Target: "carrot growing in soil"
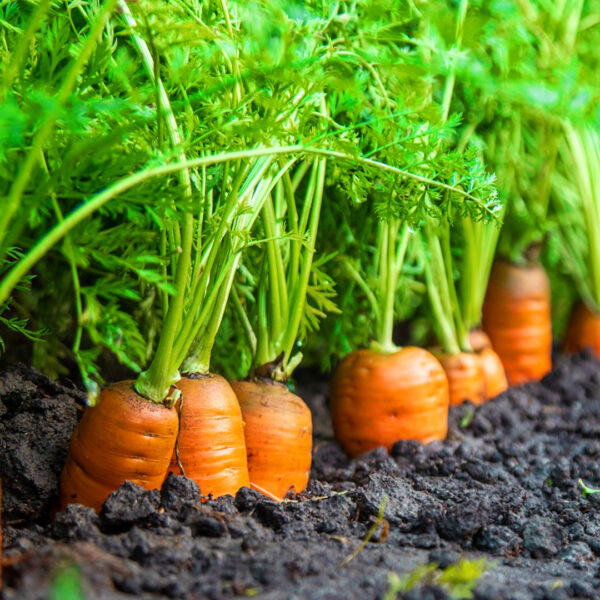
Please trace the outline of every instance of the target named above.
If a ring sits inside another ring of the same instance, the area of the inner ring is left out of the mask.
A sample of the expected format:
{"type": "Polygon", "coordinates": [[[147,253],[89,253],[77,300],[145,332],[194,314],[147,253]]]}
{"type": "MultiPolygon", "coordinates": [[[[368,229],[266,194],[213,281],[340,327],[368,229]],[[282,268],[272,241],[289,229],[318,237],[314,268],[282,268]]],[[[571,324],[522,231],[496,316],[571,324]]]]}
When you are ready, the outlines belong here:
{"type": "MultiPolygon", "coordinates": [[[[388,222],[381,222],[378,228],[377,256],[374,263],[378,264],[379,288],[370,298],[376,319],[376,338],[371,347],[352,352],[345,357],[335,370],[331,384],[331,412],[336,437],[349,455],[356,456],[383,444],[389,451],[396,441],[402,439],[416,439],[425,443],[446,437],[449,399],[448,382],[445,372],[438,360],[426,350],[411,346],[399,348],[392,342],[394,301],[409,240],[413,235],[406,224],[392,218],[388,222]]],[[[362,288],[367,285],[358,272],[352,272],[362,288]]]]}
{"type": "MultiPolygon", "coordinates": [[[[171,351],[184,314],[184,300],[191,260],[194,229],[194,221],[191,213],[184,213],[183,230],[178,232],[181,244],[174,275],[175,293],[168,306],[154,357],[148,369],[140,374],[136,381],[123,381],[103,389],[96,405],[88,408],[73,434],[66,463],[61,474],[59,506],[63,508],[69,503],[78,502],[99,510],[106,497],[128,479],[151,490],[160,486],[165,477],[175,445],[179,426],[178,414],[173,406],[179,395],[172,387],[178,379],[179,364],[171,351]]],[[[179,153],[179,160],[185,160],[181,145],[181,136],[161,80],[156,78],[150,56],[144,53],[146,49],[139,38],[135,38],[149,76],[156,86],[160,109],[164,112],[170,140],[179,153]]],[[[179,173],[179,184],[185,197],[190,200],[192,194],[190,172],[182,169],[179,173]]],[[[120,1],[120,8],[129,16],[127,4],[120,1]]]]}
{"type": "MultiPolygon", "coordinates": [[[[403,110],[393,122],[393,130],[371,137],[365,132],[360,141],[369,145],[370,151],[388,162],[419,165],[411,169],[427,178],[427,182],[413,180],[407,176],[391,180],[380,173],[364,173],[365,185],[373,184],[367,195],[374,203],[376,223],[359,208],[361,215],[354,220],[350,215],[348,227],[340,217],[336,218],[343,223],[331,249],[341,248],[344,254],[336,260],[342,266],[339,286],[344,319],[337,322],[337,337],[350,339],[349,349],[354,350],[358,336],[347,330],[360,323],[359,332],[371,338],[370,348],[350,352],[341,362],[334,373],[331,386],[331,410],[336,437],[352,457],[383,444],[388,450],[399,439],[415,439],[425,442],[442,439],[446,436],[449,399],[448,379],[440,362],[429,351],[414,347],[399,348],[393,341],[394,318],[406,310],[402,303],[401,289],[413,285],[409,276],[402,277],[403,271],[414,267],[406,259],[408,249],[414,254],[415,232],[432,208],[427,199],[433,199],[433,210],[444,217],[450,203],[486,204],[487,184],[482,185],[474,171],[478,167],[471,158],[454,153],[448,155],[444,141],[453,138],[458,121],[455,117],[447,119],[447,105],[441,118],[431,122],[431,114],[439,114],[440,108],[434,101],[429,67],[430,57],[418,55],[424,49],[416,42],[415,56],[410,56],[413,63],[422,61],[423,77],[412,71],[410,77],[403,72],[400,76],[382,65],[377,70],[379,79],[390,86],[388,97],[375,96],[377,109],[388,116],[397,108],[389,98],[396,97],[403,110]],[[405,89],[415,90],[414,97],[429,101],[413,107],[405,89]],[[367,303],[356,310],[356,295],[367,303]],[[484,200],[477,198],[481,191],[484,200]]],[[[410,32],[416,40],[427,31],[426,23],[416,17],[410,32]]],[[[347,186],[354,198],[359,185],[347,186]]],[[[399,65],[404,60],[389,49],[399,65]]]]}
{"type": "Polygon", "coordinates": [[[323,309],[333,309],[330,299],[330,281],[313,267],[316,238],[323,198],[326,164],[324,157],[300,164],[293,173],[286,172],[265,204],[260,222],[265,239],[262,255],[257,261],[258,272],[252,277],[256,286],[253,312],[248,312],[239,293],[235,292],[234,305],[252,351],[252,365],[248,378],[231,382],[240,403],[245,424],[250,484],[257,490],[275,499],[281,499],[291,490],[297,493],[303,491],[308,482],[312,455],[312,414],[302,399],[287,388],[287,381],[302,358],[302,353],[295,350],[299,335],[309,327],[315,327],[317,318],[323,315],[323,309]],[[303,188],[302,203],[296,199],[303,188]]]}
{"type": "Polygon", "coordinates": [[[588,30],[581,25],[596,11],[581,1],[568,6],[561,2],[549,2],[542,11],[534,9],[534,3],[526,2],[499,21],[495,12],[486,6],[480,16],[486,17],[486,25],[464,68],[466,82],[463,95],[468,111],[477,117],[468,125],[481,139],[487,164],[497,173],[499,196],[506,205],[506,213],[498,247],[499,258],[492,270],[483,308],[483,325],[503,363],[510,383],[517,384],[542,377],[551,367],[550,285],[538,259],[548,232],[548,210],[552,178],[561,134],[559,121],[569,114],[581,115],[595,110],[596,104],[593,80],[579,59],[579,55],[586,52],[588,30]],[[536,89],[555,89],[553,100],[541,104],[531,85],[534,79],[536,89]],[[475,79],[467,75],[474,66],[482,67],[485,74],[475,79]],[[500,61],[495,51],[500,39],[507,51],[500,61]],[[576,77],[572,77],[574,64],[579,65],[576,77]],[[516,30],[526,32],[526,36],[514,36],[516,30]],[[576,106],[573,98],[581,98],[582,102],[576,106]]]}

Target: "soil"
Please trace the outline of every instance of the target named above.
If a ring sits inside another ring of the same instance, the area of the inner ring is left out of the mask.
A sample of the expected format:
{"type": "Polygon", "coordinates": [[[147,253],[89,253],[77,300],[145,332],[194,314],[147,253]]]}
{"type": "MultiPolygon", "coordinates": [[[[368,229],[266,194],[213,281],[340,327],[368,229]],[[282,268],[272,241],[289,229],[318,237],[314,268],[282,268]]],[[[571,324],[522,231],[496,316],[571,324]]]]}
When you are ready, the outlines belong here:
{"type": "MultiPolygon", "coordinates": [[[[464,558],[486,558],[488,568],[473,590],[478,600],[553,600],[600,597],[600,494],[584,496],[578,479],[593,487],[600,485],[600,364],[586,352],[558,359],[553,371],[543,381],[514,388],[480,407],[467,404],[451,410],[448,440],[424,446],[412,441],[396,443],[390,457],[380,448],[351,462],[333,439],[327,408],[327,384],[323,377],[304,373],[297,390],[313,409],[315,437],[312,479],[306,492],[278,504],[245,487],[234,497],[200,502],[200,489],[186,477],[169,476],[161,490],[146,491],[128,482],[108,498],[100,514],[76,504],[50,518],[69,436],[82,410],[83,396],[79,391],[58,385],[26,367],[9,368],[0,378],[0,471],[4,489],[3,592],[6,599],[224,598],[252,596],[266,600],[384,598],[390,573],[406,573],[433,561],[443,568],[464,558]],[[375,524],[375,532],[368,543],[360,545],[375,524]],[[384,506],[383,521],[377,517],[384,506]]],[[[446,589],[425,581],[399,598],[441,600],[451,597],[446,589]]]]}

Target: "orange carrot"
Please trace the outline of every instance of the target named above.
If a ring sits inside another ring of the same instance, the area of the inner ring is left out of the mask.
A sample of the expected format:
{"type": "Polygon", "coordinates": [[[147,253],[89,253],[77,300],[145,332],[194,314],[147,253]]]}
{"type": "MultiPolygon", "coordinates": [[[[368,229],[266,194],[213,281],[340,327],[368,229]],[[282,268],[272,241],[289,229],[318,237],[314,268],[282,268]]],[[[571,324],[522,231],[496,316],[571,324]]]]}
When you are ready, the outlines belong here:
{"type": "Polygon", "coordinates": [[[425,443],[446,438],[449,398],[448,378],[439,361],[428,351],[415,347],[406,347],[395,352],[380,352],[368,349],[359,350],[346,356],[335,372],[331,386],[331,413],[336,437],[346,452],[353,457],[379,446],[385,446],[389,452],[394,443],[399,440],[415,439],[425,443]]]}
{"type": "Polygon", "coordinates": [[[579,301],[576,305],[571,315],[565,338],[564,349],[566,353],[574,353],[589,347],[593,350],[596,356],[600,358],[600,315],[590,309],[585,302],[579,301]]]}
{"type": "Polygon", "coordinates": [[[486,385],[484,369],[479,354],[468,352],[462,352],[458,354],[439,354],[437,357],[445,371],[448,379],[450,406],[458,405],[468,400],[476,404],[484,403],[486,399],[486,385]]]}
{"type": "Polygon", "coordinates": [[[182,474],[179,464],[183,467],[186,476],[194,480],[199,486],[203,495],[217,497],[228,494],[233,495],[242,487],[251,485],[249,479],[242,416],[237,397],[228,382],[222,376],[210,374],[183,378],[176,384],[181,392],[181,408],[180,412],[181,424],[176,450],[173,454],[169,471],[178,474],[182,474]]]}
{"type": "Polygon", "coordinates": [[[99,511],[107,496],[127,480],[149,489],[160,488],[165,478],[175,444],[178,428],[178,416],[175,408],[167,408],[162,404],[146,400],[135,391],[133,381],[122,381],[104,389],[96,406],[87,409],[72,437],[66,464],[60,476],[60,489],[59,506],[62,510],[68,503],[82,503],[99,511]]]}
{"type": "Polygon", "coordinates": [[[541,264],[519,266],[498,259],[493,266],[483,307],[483,326],[489,337],[505,368],[509,383],[513,385],[541,378],[551,369],[551,348],[552,338],[550,314],[550,287],[548,278],[541,264]]]}
{"type": "Polygon", "coordinates": [[[268,379],[251,381],[232,381],[232,386],[239,400],[245,425],[246,443],[248,455],[248,467],[251,486],[272,498],[283,499],[290,489],[296,493],[303,491],[308,483],[312,456],[312,417],[309,409],[300,397],[290,392],[285,384],[268,379]]]}
{"type": "Polygon", "coordinates": [[[491,346],[491,342],[487,334],[480,329],[474,329],[469,334],[469,342],[475,352],[478,353],[482,364],[486,386],[486,393],[487,399],[491,399],[503,392],[508,388],[508,383],[504,367],[500,358],[491,346]]]}

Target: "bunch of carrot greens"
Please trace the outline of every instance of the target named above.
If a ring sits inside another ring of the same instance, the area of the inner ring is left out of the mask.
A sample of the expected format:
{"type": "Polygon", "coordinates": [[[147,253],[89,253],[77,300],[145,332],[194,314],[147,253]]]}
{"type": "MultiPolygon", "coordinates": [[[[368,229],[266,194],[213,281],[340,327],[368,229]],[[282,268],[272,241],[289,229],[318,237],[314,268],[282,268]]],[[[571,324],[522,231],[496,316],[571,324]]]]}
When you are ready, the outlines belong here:
{"type": "Polygon", "coordinates": [[[600,167],[600,138],[597,127],[589,126],[576,128],[568,121],[564,121],[564,136],[559,146],[559,159],[552,181],[552,216],[555,223],[558,246],[565,269],[571,276],[580,299],[574,308],[566,331],[565,351],[574,352],[590,347],[600,356],[600,254],[600,239],[598,235],[600,224],[600,188],[597,175],[600,167]]]}
{"type": "MultiPolygon", "coordinates": [[[[597,15],[594,7],[582,2],[531,2],[477,5],[467,13],[469,37],[463,42],[467,51],[457,70],[457,102],[467,117],[459,142],[460,147],[469,140],[480,148],[489,167],[495,171],[500,200],[505,207],[504,222],[482,314],[473,310],[470,326],[482,325],[503,362],[510,384],[516,384],[543,376],[551,367],[550,283],[538,259],[549,231],[548,210],[553,173],[556,167],[561,130],[560,122],[566,115],[578,122],[585,121],[593,110],[595,91],[592,84],[596,67],[589,59],[590,38],[597,15]]],[[[478,252],[487,260],[493,254],[498,232],[487,225],[477,225],[478,252]]],[[[465,279],[465,286],[474,290],[478,275],[476,271],[465,279]]],[[[486,265],[479,273],[487,278],[486,265]]]]}

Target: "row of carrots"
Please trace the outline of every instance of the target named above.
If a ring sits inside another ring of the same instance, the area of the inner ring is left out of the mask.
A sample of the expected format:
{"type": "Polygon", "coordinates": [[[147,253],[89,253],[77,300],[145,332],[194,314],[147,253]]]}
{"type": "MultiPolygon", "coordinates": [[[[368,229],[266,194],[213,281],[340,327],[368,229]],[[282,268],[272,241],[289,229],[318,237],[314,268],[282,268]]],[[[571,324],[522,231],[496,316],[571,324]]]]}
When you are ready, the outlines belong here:
{"type": "MultiPolygon", "coordinates": [[[[223,1],[205,12],[202,5],[169,7],[170,27],[145,12],[143,4],[112,0],[83,12],[56,109],[42,114],[31,130],[12,150],[17,167],[6,186],[9,210],[0,226],[0,310],[11,308],[13,290],[60,239],[65,240],[61,258],[70,273],[79,329],[71,347],[87,385],[95,374],[82,350],[89,313],[81,289],[90,279],[114,284],[110,260],[86,270],[93,259],[84,254],[89,241],[77,238],[77,226],[93,218],[95,226],[121,252],[122,271],[141,273],[137,280],[128,279],[111,299],[125,297],[152,307],[147,311],[156,330],[139,344],[149,349],[136,378],[105,387],[94,406],[88,407],[73,436],[61,478],[59,508],[80,502],[99,510],[107,496],[127,479],[147,488],[159,487],[169,472],[184,473],[198,483],[204,497],[235,493],[248,485],[277,501],[306,487],[311,465],[312,419],[306,404],[286,386],[295,366],[303,359],[298,344],[329,313],[334,279],[339,295],[352,299],[356,288],[368,298],[371,347],[344,352],[331,383],[331,408],[336,438],[352,457],[383,444],[389,449],[398,439],[416,439],[424,443],[445,438],[450,405],[492,399],[509,386],[541,378],[551,367],[550,283],[541,266],[497,260],[489,275],[501,220],[494,181],[482,160],[486,158],[500,171],[503,200],[527,186],[510,186],[520,160],[503,160],[511,144],[533,146],[560,127],[520,117],[536,110],[504,109],[513,128],[508,140],[493,96],[463,124],[458,114],[482,93],[470,75],[496,57],[477,35],[462,36],[469,26],[483,36],[490,29],[481,25],[485,6],[469,9],[469,2],[412,5],[405,16],[390,8],[384,17],[364,6],[318,5],[302,16],[286,14],[284,7],[223,1]],[[398,347],[392,341],[400,282],[413,258],[423,276],[439,348],[398,347]],[[66,110],[72,97],[93,98],[99,105],[130,106],[122,118],[124,142],[106,158],[93,135],[82,148],[80,138],[109,120],[94,118],[76,130],[65,154],[84,174],[78,179],[61,163],[62,141],[71,134],[58,108],[66,110]],[[224,319],[238,319],[232,352],[245,348],[252,357],[240,380],[230,381],[210,371],[213,346],[224,319]],[[51,225],[41,238],[19,252],[9,252],[15,238],[6,231],[26,231],[29,204],[39,202],[40,219],[50,214],[51,225]],[[488,286],[486,296],[474,300],[473,317],[459,314],[464,305],[454,283],[467,271],[453,266],[456,253],[476,266],[469,272],[471,288],[488,286]],[[348,285],[322,269],[331,255],[350,273],[348,285]],[[118,57],[140,67],[116,77],[118,57]],[[366,216],[338,219],[335,210],[351,212],[360,204],[366,216]],[[90,60],[101,43],[108,67],[90,60]],[[143,225],[119,229],[122,214],[143,225]],[[260,16],[265,38],[247,26],[260,16]],[[439,44],[434,57],[430,45],[439,24],[439,44]],[[347,254],[340,238],[359,240],[347,254]],[[459,253],[457,239],[469,240],[459,253]],[[446,41],[447,23],[456,22],[446,41]],[[329,226],[318,227],[324,212],[329,226]]],[[[3,97],[25,98],[45,74],[30,41],[63,27],[67,37],[77,25],[41,1],[27,24],[12,14],[18,25],[6,34],[17,48],[16,65],[1,84],[3,97]],[[12,41],[15,31],[26,30],[29,39],[12,41]]],[[[594,317],[583,305],[577,310],[565,346],[571,351],[594,343],[594,317]]],[[[547,196],[555,183],[547,166],[556,163],[559,143],[547,145],[556,151],[541,167],[531,169],[547,196]]],[[[354,327],[349,310],[336,319],[354,327]]],[[[112,343],[123,359],[129,348],[112,343]]],[[[546,31],[535,18],[531,32],[546,31]]],[[[504,23],[493,13],[489,24],[504,23]]]]}
{"type": "MultiPolygon", "coordinates": [[[[290,491],[301,492],[308,484],[312,447],[312,416],[304,401],[281,383],[264,378],[229,383],[224,377],[210,374],[182,378],[177,384],[182,398],[172,408],[142,400],[129,380],[105,388],[97,406],[88,409],[74,434],[67,463],[61,476],[60,507],[76,501],[99,509],[106,497],[128,478],[148,488],[159,487],[168,473],[184,474],[198,482],[204,496],[232,494],[247,485],[278,501],[290,491]],[[115,426],[115,434],[108,432],[108,426],[115,426]]],[[[383,445],[389,450],[397,440],[416,439],[424,443],[446,438],[448,407],[468,400],[477,404],[495,397],[509,387],[542,378],[551,368],[550,288],[546,273],[539,264],[521,268],[499,259],[494,264],[483,309],[484,330],[470,332],[474,352],[448,358],[417,347],[405,347],[393,353],[367,349],[352,352],[339,364],[331,383],[331,409],[336,438],[351,457],[383,445]]],[[[591,346],[599,353],[600,319],[580,303],[574,312],[565,342],[565,350],[572,352],[591,346]]]]}

